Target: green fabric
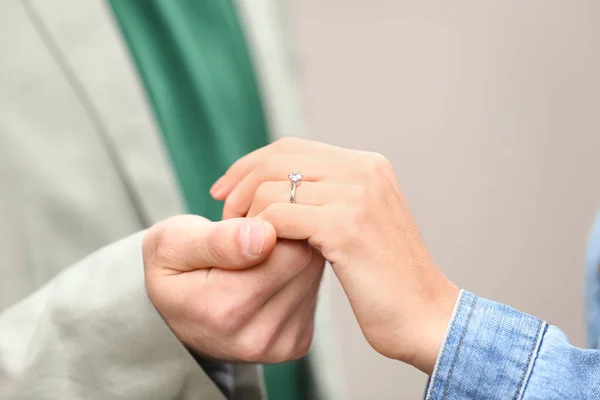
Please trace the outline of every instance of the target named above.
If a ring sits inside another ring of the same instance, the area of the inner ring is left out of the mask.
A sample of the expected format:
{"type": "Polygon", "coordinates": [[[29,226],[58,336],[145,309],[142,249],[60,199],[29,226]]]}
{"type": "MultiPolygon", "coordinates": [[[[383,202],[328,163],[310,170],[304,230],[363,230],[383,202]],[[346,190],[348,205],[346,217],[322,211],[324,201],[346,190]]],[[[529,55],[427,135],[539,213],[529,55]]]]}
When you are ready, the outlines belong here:
{"type": "MultiPolygon", "coordinates": [[[[235,8],[231,0],[109,0],[141,76],[170,156],[188,212],[219,221],[223,204],[212,199],[207,192],[212,184],[237,158],[268,143],[267,127],[249,54],[235,8]]],[[[302,361],[269,366],[264,370],[269,399],[299,400],[304,398],[304,390],[307,385],[302,361]]]]}
{"type": "Polygon", "coordinates": [[[235,9],[230,0],[209,1],[189,0],[110,0],[135,60],[152,104],[184,196],[188,211],[215,220],[220,219],[222,204],[209,198],[208,191],[212,184],[236,159],[253,150],[267,144],[268,136],[259,94],[249,56],[235,9]]]}
{"type": "MultiPolygon", "coordinates": [[[[266,380],[269,399],[276,400],[294,400],[309,399],[309,382],[305,360],[299,360],[297,361],[289,362],[278,364],[264,365],[264,372],[266,380]]],[[[313,397],[311,400],[315,400],[313,397]]]]}

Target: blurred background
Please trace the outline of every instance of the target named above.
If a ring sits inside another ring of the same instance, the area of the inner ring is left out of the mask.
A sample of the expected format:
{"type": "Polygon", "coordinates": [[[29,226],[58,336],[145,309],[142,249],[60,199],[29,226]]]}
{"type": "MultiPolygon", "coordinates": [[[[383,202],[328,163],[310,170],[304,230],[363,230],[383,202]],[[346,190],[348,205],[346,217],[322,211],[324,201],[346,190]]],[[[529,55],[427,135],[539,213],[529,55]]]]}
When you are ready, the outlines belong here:
{"type": "MultiPolygon", "coordinates": [[[[600,197],[600,25],[600,3],[594,0],[562,1],[467,1],[457,2],[386,0],[359,1],[337,0],[291,0],[289,14],[299,59],[302,92],[310,137],[339,145],[381,152],[389,157],[431,252],[444,272],[461,287],[545,319],[563,329],[575,345],[584,346],[583,282],[586,238],[600,197]]],[[[419,372],[378,355],[365,342],[340,287],[333,278],[325,283],[331,286],[332,322],[343,381],[337,397],[349,400],[419,398],[427,378],[419,372]]]]}

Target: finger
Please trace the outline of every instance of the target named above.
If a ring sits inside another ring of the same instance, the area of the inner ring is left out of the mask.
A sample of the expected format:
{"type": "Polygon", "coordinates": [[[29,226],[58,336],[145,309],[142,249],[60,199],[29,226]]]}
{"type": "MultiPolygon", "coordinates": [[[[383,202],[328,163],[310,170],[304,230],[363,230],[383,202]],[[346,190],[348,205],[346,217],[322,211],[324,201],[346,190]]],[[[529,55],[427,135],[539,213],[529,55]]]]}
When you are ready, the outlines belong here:
{"type": "Polygon", "coordinates": [[[307,301],[307,298],[310,303],[315,295],[315,287],[318,288],[324,264],[324,260],[317,251],[310,263],[295,277],[291,280],[276,293],[259,309],[254,317],[244,328],[243,337],[253,340],[252,336],[258,334],[267,339],[267,344],[272,344],[277,338],[288,323],[296,314],[301,305],[307,301]]]}
{"type": "Polygon", "coordinates": [[[220,310],[226,314],[232,319],[248,320],[273,296],[305,269],[311,261],[312,255],[312,248],[304,241],[295,241],[280,239],[277,243],[269,258],[252,268],[234,270],[230,269],[215,268],[193,271],[186,274],[179,274],[190,286],[191,290],[201,302],[197,306],[208,310],[220,310]]]}
{"type": "MultiPolygon", "coordinates": [[[[261,320],[266,324],[273,323],[273,321],[280,321],[280,328],[282,328],[289,321],[300,304],[313,290],[315,285],[318,287],[324,266],[324,257],[316,250],[308,265],[295,277],[291,280],[269,299],[263,306],[257,316],[257,321],[261,320]]],[[[278,332],[282,329],[278,329],[278,332]]]]}
{"type": "MultiPolygon", "coordinates": [[[[349,195],[345,195],[348,191],[345,184],[318,182],[301,182],[297,187],[295,194],[295,203],[304,205],[319,206],[336,202],[341,197],[347,199],[349,195]]],[[[254,217],[270,205],[276,203],[282,203],[286,204],[290,203],[290,183],[281,181],[269,181],[261,184],[256,191],[249,210],[247,214],[248,217],[254,217]]]]}
{"type": "Polygon", "coordinates": [[[298,240],[308,240],[310,244],[318,248],[322,242],[320,235],[323,226],[327,226],[328,222],[332,216],[327,207],[321,206],[310,206],[299,204],[285,203],[276,203],[269,206],[256,216],[256,219],[261,219],[269,222],[275,229],[276,233],[279,238],[298,240]]]}
{"type": "Polygon", "coordinates": [[[237,160],[226,172],[226,173],[217,179],[210,189],[209,192],[214,199],[219,200],[225,200],[230,192],[240,180],[254,169],[259,163],[261,158],[271,151],[271,144],[251,152],[237,160]]]}
{"type": "Polygon", "coordinates": [[[221,291],[221,298],[228,296],[239,299],[245,303],[255,303],[256,307],[262,307],[267,301],[304,270],[311,261],[312,249],[305,241],[293,241],[280,239],[277,243],[270,257],[262,263],[254,267],[243,270],[231,271],[223,269],[213,269],[207,278],[207,284],[214,283],[221,291]],[[240,286],[244,288],[245,294],[238,293],[240,286]]]}
{"type": "Polygon", "coordinates": [[[201,217],[188,215],[171,218],[163,222],[163,228],[159,231],[156,246],[168,260],[168,268],[176,269],[180,272],[188,272],[192,270],[214,267],[229,269],[241,269],[256,265],[265,260],[271,254],[276,242],[276,236],[273,227],[264,221],[253,219],[234,219],[218,222],[211,222],[201,217]]]}
{"type": "Polygon", "coordinates": [[[343,159],[334,159],[316,156],[296,155],[288,156],[278,155],[270,158],[252,171],[233,189],[226,199],[223,212],[223,219],[246,216],[256,191],[260,184],[269,181],[281,181],[290,184],[288,176],[291,171],[302,172],[304,182],[318,182],[325,179],[345,182],[351,177],[356,166],[343,159]]]}
{"type": "Polygon", "coordinates": [[[238,183],[255,168],[258,166],[263,158],[276,154],[305,154],[316,155],[320,154],[327,155],[328,158],[340,158],[349,150],[323,143],[297,138],[283,138],[269,145],[254,151],[239,159],[232,165],[222,177],[217,180],[210,191],[211,195],[218,200],[224,200],[238,183]]]}
{"type": "Polygon", "coordinates": [[[317,296],[320,285],[323,269],[321,268],[312,285],[305,296],[289,318],[272,344],[265,358],[271,362],[278,362],[297,359],[305,356],[309,349],[312,342],[314,329],[314,318],[317,302],[317,296]]]}

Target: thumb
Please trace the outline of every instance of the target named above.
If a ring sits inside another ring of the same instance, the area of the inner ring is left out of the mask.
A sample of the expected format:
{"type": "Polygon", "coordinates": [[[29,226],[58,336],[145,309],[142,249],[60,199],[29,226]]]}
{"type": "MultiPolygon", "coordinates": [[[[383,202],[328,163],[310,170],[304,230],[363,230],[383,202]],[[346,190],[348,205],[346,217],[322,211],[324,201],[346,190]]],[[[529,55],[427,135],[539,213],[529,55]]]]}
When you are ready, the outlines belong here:
{"type": "Polygon", "coordinates": [[[162,222],[157,234],[153,235],[155,243],[149,248],[154,248],[159,253],[163,263],[167,263],[169,268],[184,272],[205,268],[215,267],[227,269],[241,269],[251,267],[265,260],[271,254],[276,242],[276,235],[275,230],[271,224],[265,221],[249,218],[238,218],[217,222],[212,222],[202,217],[190,215],[184,215],[171,218],[162,222]]]}
{"type": "Polygon", "coordinates": [[[273,250],[277,239],[274,227],[269,223],[261,220],[250,218],[238,218],[217,222],[212,222],[198,239],[201,244],[195,253],[196,267],[208,266],[229,269],[241,269],[251,267],[265,260],[273,250]]]}

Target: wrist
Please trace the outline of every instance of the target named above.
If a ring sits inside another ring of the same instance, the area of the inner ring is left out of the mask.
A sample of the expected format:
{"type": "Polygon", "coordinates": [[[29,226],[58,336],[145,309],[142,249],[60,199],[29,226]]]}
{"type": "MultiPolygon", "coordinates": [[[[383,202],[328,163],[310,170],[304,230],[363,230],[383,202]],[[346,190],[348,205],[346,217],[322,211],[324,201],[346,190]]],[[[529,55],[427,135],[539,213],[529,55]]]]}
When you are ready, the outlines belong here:
{"type": "Polygon", "coordinates": [[[403,352],[401,361],[409,364],[429,375],[433,373],[437,358],[445,338],[448,326],[451,320],[455,305],[460,292],[459,288],[442,275],[442,279],[433,287],[428,288],[420,297],[420,306],[414,309],[413,317],[408,320],[408,324],[403,329],[407,335],[405,342],[405,348],[410,350],[403,352]]]}

